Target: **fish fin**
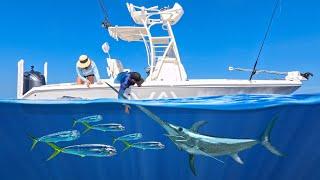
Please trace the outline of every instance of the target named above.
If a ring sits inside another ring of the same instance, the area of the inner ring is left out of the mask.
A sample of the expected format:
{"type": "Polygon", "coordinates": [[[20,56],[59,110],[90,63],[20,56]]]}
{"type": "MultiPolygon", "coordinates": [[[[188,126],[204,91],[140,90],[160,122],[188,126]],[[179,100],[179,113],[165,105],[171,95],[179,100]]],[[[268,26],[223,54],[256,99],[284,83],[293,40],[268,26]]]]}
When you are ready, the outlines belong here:
{"type": "Polygon", "coordinates": [[[199,128],[207,123],[207,121],[197,121],[199,122],[195,122],[190,129],[190,130],[194,132],[198,132],[198,130],[199,128]]]}
{"type": "Polygon", "coordinates": [[[32,142],[32,145],[30,150],[32,151],[35,147],[36,145],[39,141],[38,139],[29,134],[27,135],[31,138],[32,142]]]}
{"type": "Polygon", "coordinates": [[[117,140],[117,138],[113,136],[112,137],[112,144],[116,144],[115,143],[117,140]]]}
{"type": "Polygon", "coordinates": [[[195,155],[193,154],[189,154],[189,165],[192,172],[195,176],[197,176],[194,163],[195,159],[195,155]]]}
{"type": "Polygon", "coordinates": [[[122,152],[126,151],[127,150],[133,146],[128,142],[126,141],[120,141],[124,143],[125,147],[122,152]]]}
{"type": "Polygon", "coordinates": [[[237,153],[229,155],[234,159],[234,160],[240,164],[245,164],[243,162],[237,153]]]}
{"type": "Polygon", "coordinates": [[[54,150],[53,154],[46,160],[48,161],[52,159],[56,156],[61,152],[62,152],[62,148],[59,147],[52,143],[48,143],[47,141],[47,143],[50,147],[54,149],[54,150]]]}
{"type": "Polygon", "coordinates": [[[77,120],[75,119],[73,119],[73,123],[72,127],[75,127],[76,123],[77,125],[77,120]]]}
{"type": "Polygon", "coordinates": [[[166,136],[172,141],[174,141],[174,140],[172,136],[173,135],[165,134],[163,135],[166,136]]]}
{"type": "MultiPolygon", "coordinates": [[[[168,134],[164,134],[162,135],[167,136],[170,140],[174,142],[175,141],[177,141],[172,137],[176,137],[176,136],[168,134]]],[[[176,146],[178,149],[179,150],[181,151],[183,149],[179,146],[176,146]]],[[[181,140],[180,139],[180,141],[181,141],[181,140]]]]}
{"type": "Polygon", "coordinates": [[[86,127],[85,131],[83,131],[83,134],[87,133],[88,131],[92,129],[92,125],[91,127],[88,123],[84,122],[80,122],[86,127]]]}
{"type": "Polygon", "coordinates": [[[260,138],[260,141],[262,145],[272,153],[278,156],[282,156],[284,155],[273,146],[272,145],[270,139],[270,135],[275,123],[278,118],[278,116],[275,116],[268,125],[263,133],[260,138]]]}

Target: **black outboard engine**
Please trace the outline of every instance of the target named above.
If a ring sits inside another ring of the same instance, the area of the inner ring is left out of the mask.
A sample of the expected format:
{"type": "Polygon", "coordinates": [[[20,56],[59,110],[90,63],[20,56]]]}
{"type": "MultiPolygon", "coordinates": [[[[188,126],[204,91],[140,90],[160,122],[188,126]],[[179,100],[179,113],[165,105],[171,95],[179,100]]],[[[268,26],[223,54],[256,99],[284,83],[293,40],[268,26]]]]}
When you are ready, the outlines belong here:
{"type": "Polygon", "coordinates": [[[24,94],[34,87],[38,87],[46,84],[44,75],[43,75],[39,72],[38,71],[34,71],[34,66],[31,66],[31,70],[30,71],[24,72],[23,87],[23,94],[24,94]]]}

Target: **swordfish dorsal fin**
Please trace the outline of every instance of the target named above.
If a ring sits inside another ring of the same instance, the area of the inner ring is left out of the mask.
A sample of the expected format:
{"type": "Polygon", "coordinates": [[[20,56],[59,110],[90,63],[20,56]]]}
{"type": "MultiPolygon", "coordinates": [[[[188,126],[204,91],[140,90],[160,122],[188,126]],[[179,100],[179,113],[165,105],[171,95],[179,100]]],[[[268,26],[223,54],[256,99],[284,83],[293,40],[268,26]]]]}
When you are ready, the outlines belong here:
{"type": "Polygon", "coordinates": [[[198,130],[199,128],[207,123],[207,121],[197,121],[199,122],[195,122],[190,129],[190,130],[194,132],[198,132],[198,130]]]}

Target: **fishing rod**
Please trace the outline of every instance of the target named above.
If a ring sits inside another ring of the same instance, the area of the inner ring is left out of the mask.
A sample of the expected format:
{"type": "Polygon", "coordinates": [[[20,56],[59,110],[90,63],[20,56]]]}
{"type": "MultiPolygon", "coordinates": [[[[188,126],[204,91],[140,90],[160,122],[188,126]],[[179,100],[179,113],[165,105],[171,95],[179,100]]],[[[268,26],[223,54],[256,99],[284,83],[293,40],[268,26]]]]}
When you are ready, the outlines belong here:
{"type": "MultiPolygon", "coordinates": [[[[140,105],[135,105],[135,106],[148,116],[155,121],[160,124],[163,124],[164,123],[163,120],[159,119],[161,118],[159,117],[152,112],[146,108],[140,105]]],[[[129,99],[122,94],[115,88],[107,82],[104,83],[107,84],[116,94],[120,95],[123,99],[127,100],[129,99]]],[[[127,106],[130,108],[131,108],[131,106],[127,104],[124,105],[127,106]]]]}
{"type": "Polygon", "coordinates": [[[276,11],[277,10],[281,0],[276,0],[276,2],[273,10],[272,15],[269,22],[267,30],[265,34],[259,50],[259,53],[258,54],[253,68],[249,79],[251,81],[253,76],[255,75],[257,71],[256,72],[256,67],[258,63],[261,53],[265,43],[265,41],[268,35],[274,18],[276,11]]]}
{"type": "Polygon", "coordinates": [[[104,15],[104,19],[101,25],[102,25],[103,28],[107,29],[112,26],[112,25],[108,17],[108,12],[104,3],[103,0],[98,0],[100,8],[101,8],[102,12],[104,15]]]}
{"type": "Polygon", "coordinates": [[[119,95],[124,99],[128,100],[129,99],[122,94],[120,94],[120,92],[115,88],[107,82],[103,82],[106,84],[118,95],[119,95]]]}

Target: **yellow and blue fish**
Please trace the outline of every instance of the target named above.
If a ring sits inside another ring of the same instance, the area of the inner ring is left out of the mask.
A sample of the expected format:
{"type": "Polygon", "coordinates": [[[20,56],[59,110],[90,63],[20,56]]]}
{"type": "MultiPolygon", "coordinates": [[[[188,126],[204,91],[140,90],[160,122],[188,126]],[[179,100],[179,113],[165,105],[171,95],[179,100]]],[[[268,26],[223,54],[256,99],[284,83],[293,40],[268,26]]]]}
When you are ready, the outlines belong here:
{"type": "Polygon", "coordinates": [[[63,148],[59,147],[53,143],[47,143],[50,147],[54,149],[54,153],[47,159],[47,161],[52,159],[58,155],[58,154],[62,153],[76,155],[82,157],[90,156],[93,157],[108,157],[116,155],[117,153],[116,149],[112,146],[103,144],[85,144],[75,145],[64,147],[63,148]]]}
{"type": "Polygon", "coordinates": [[[34,137],[30,135],[28,136],[32,139],[33,143],[31,149],[32,150],[33,150],[38,142],[53,143],[55,143],[63,141],[72,141],[77,139],[80,138],[80,132],[76,130],[71,130],[69,131],[62,131],[46,135],[39,138],[34,137]]]}
{"type": "Polygon", "coordinates": [[[93,116],[88,116],[78,119],[74,120],[73,124],[73,128],[77,123],[85,123],[83,122],[87,123],[98,122],[102,120],[103,120],[103,116],[101,115],[91,115],[93,116]]]}
{"type": "Polygon", "coordinates": [[[132,133],[134,134],[129,134],[116,138],[114,138],[113,143],[113,144],[118,141],[131,141],[138,140],[142,138],[142,133],[132,133]]]}
{"type": "Polygon", "coordinates": [[[91,129],[105,132],[109,131],[113,132],[116,131],[124,131],[125,129],[125,127],[123,125],[115,123],[100,124],[94,125],[90,125],[89,123],[83,122],[81,123],[86,126],[86,130],[82,133],[87,133],[91,129]]]}

